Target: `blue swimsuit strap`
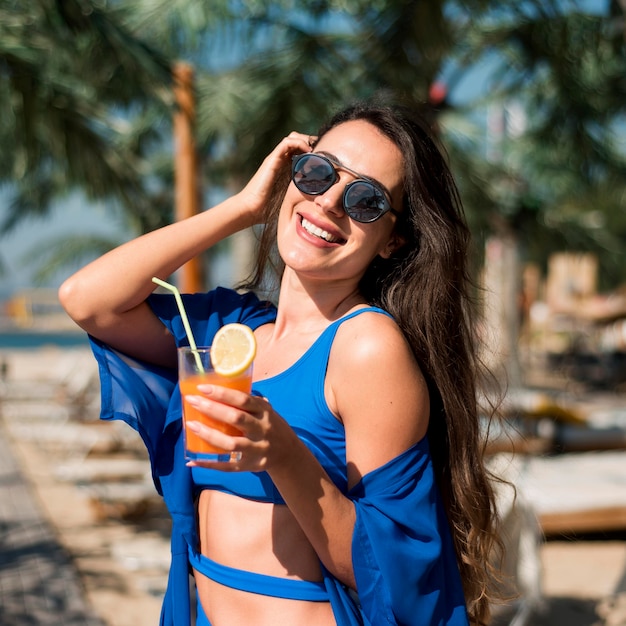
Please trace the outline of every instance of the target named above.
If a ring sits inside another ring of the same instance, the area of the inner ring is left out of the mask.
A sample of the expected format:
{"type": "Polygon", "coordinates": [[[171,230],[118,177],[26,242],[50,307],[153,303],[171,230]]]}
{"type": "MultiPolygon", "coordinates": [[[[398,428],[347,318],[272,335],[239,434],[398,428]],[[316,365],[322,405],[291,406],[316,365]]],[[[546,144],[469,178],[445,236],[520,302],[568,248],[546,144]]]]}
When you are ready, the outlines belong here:
{"type": "Polygon", "coordinates": [[[236,569],[218,563],[195,551],[189,546],[188,551],[190,564],[198,571],[213,581],[231,588],[256,594],[288,599],[318,602],[329,602],[329,596],[323,582],[316,582],[284,578],[236,569]]]}

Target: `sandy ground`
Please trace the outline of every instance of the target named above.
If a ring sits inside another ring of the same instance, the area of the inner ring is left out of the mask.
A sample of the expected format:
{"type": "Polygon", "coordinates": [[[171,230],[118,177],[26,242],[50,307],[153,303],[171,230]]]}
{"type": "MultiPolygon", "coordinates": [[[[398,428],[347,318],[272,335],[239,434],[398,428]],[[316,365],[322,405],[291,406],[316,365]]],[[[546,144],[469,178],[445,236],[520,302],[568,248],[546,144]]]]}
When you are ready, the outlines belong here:
{"type": "Polygon", "coordinates": [[[72,556],[80,573],[88,597],[96,612],[111,626],[153,626],[159,623],[161,598],[166,582],[165,562],[169,559],[166,526],[164,515],[155,503],[153,510],[144,514],[134,523],[123,519],[119,512],[111,511],[106,514],[91,499],[86,491],[74,485],[55,479],[53,470],[55,461],[30,442],[16,442],[15,449],[37,493],[46,514],[57,530],[60,540],[72,556]],[[156,515],[165,531],[159,532],[149,515],[156,515]]]}
{"type": "Polygon", "coordinates": [[[33,351],[0,351],[0,356],[9,366],[5,389],[17,399],[2,402],[0,409],[15,454],[39,499],[44,512],[58,532],[59,539],[71,555],[79,571],[88,598],[96,611],[109,626],[153,626],[159,622],[161,599],[165,589],[169,559],[169,517],[153,487],[149,485],[147,456],[137,436],[125,425],[98,422],[98,387],[93,384],[97,369],[89,351],[48,349],[33,351]],[[121,499],[109,496],[106,490],[117,487],[123,482],[134,496],[121,499]],[[76,423],[96,435],[88,438],[81,432],[68,437],[76,423]],[[136,476],[136,465],[145,470],[136,476]],[[109,475],[104,469],[115,470],[109,475]]]}
{"type": "MultiPolygon", "coordinates": [[[[10,427],[15,452],[39,497],[43,509],[58,532],[60,539],[74,559],[82,578],[89,601],[109,626],[153,626],[158,623],[161,599],[165,587],[169,555],[168,538],[169,522],[158,498],[144,496],[123,502],[99,497],[88,481],[68,477],[69,467],[90,467],[102,460],[110,464],[146,458],[134,441],[124,439],[124,446],[99,450],[95,444],[88,455],[78,441],[55,448],[35,437],[29,437],[10,427]],[[63,467],[67,473],[64,479],[58,478],[63,467]]],[[[626,528],[624,533],[565,540],[543,541],[539,550],[541,569],[541,606],[526,623],[536,626],[626,626],[626,528]]],[[[9,365],[8,379],[11,384],[33,383],[37,394],[44,396],[44,389],[52,376],[62,392],[46,398],[48,408],[66,407],[73,400],[68,389],[63,389],[63,384],[77,372],[88,372],[93,365],[87,352],[49,351],[1,353],[9,365]]],[[[32,399],[3,403],[5,423],[20,421],[9,409],[16,406],[22,415],[35,411],[32,399]]],[[[111,429],[111,424],[99,424],[93,420],[97,402],[90,396],[79,400],[85,404],[83,418],[95,429],[111,429]]],[[[33,423],[41,424],[41,417],[31,416],[33,423]]],[[[76,399],[77,389],[70,391],[76,399]]]]}

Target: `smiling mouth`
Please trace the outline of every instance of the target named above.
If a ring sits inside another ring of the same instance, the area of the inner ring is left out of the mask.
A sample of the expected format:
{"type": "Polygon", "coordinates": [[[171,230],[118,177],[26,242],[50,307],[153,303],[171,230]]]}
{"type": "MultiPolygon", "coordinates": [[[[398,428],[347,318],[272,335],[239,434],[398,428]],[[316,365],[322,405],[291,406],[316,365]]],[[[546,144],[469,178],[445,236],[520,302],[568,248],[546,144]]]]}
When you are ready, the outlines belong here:
{"type": "Polygon", "coordinates": [[[301,224],[305,231],[310,234],[324,240],[329,243],[338,243],[343,241],[343,240],[316,226],[307,220],[303,216],[301,219],[301,224]]]}

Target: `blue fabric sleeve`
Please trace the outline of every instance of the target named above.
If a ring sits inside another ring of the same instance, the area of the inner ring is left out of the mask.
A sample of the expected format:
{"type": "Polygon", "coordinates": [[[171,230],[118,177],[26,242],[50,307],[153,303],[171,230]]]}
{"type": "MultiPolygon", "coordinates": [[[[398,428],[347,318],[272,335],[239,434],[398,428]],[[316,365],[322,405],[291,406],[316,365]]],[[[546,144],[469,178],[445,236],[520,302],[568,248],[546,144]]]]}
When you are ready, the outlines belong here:
{"type": "Polygon", "coordinates": [[[166,416],[171,397],[177,383],[176,371],[151,365],[129,357],[111,348],[93,337],[89,337],[92,350],[98,364],[101,387],[101,409],[100,418],[104,420],[120,419],[128,424],[141,436],[148,451],[156,488],[161,493],[160,483],[156,467],[159,445],[165,429],[166,416]]]}
{"type": "MultiPolygon", "coordinates": [[[[274,320],[277,312],[271,303],[260,301],[253,292],[241,294],[233,290],[219,287],[209,293],[182,294],[183,303],[197,346],[210,346],[214,335],[220,327],[228,323],[243,323],[254,329],[263,324],[274,320]]],[[[148,303],[152,310],[173,335],[177,346],[190,345],[173,294],[152,294],[148,299],[148,303]]]]}
{"type": "Polygon", "coordinates": [[[426,438],[395,459],[365,476],[348,494],[355,504],[356,518],[352,547],[353,562],[359,598],[366,624],[377,625],[390,624],[394,625],[467,626],[468,621],[461,582],[448,524],[435,482],[426,438]]]}

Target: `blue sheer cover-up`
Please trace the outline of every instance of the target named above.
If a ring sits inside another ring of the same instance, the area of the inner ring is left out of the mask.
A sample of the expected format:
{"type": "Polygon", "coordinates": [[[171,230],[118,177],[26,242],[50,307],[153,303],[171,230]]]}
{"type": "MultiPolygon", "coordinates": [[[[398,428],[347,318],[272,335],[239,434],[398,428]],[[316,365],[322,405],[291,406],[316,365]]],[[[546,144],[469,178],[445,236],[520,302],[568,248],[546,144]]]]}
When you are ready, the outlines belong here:
{"type": "MultiPolygon", "coordinates": [[[[468,622],[462,588],[449,529],[434,477],[428,442],[424,439],[385,465],[368,474],[345,495],[354,502],[357,516],[353,539],[352,553],[359,600],[323,567],[324,579],[338,626],[414,625],[419,626],[466,626],[468,622]]],[[[184,460],[180,396],[176,382],[176,372],[136,361],[91,338],[91,345],[99,365],[102,397],[102,419],[122,419],[140,434],[148,450],[155,487],[163,497],[173,520],[171,543],[172,559],[160,622],[162,626],[188,626],[191,618],[188,549],[197,547],[192,475],[184,460]]],[[[231,322],[245,323],[253,329],[275,319],[276,312],[273,306],[258,300],[255,295],[220,288],[206,294],[184,295],[185,306],[197,345],[209,345],[218,327],[231,322]]],[[[151,307],[175,337],[177,345],[189,345],[174,298],[168,294],[155,294],[148,299],[151,307]]]]}

